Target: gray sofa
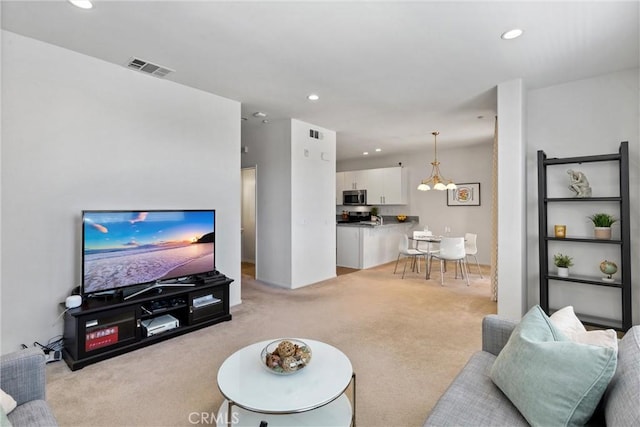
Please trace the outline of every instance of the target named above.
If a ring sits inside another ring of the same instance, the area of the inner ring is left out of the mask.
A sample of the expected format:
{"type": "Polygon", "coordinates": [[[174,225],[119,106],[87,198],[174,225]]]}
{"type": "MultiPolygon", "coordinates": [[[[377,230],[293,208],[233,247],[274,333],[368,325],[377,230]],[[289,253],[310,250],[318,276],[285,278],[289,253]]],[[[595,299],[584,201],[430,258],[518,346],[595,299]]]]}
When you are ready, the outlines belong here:
{"type": "MultiPolygon", "coordinates": [[[[489,315],[483,319],[482,330],[482,351],[475,353],[438,401],[423,426],[529,426],[527,422],[516,408],[490,378],[490,371],[496,357],[507,342],[517,323],[501,318],[496,315],[489,315]]],[[[628,426],[640,426],[640,326],[633,326],[618,344],[618,361],[616,371],[589,425],[628,426]]]]}
{"type": "Polygon", "coordinates": [[[24,426],[57,426],[57,422],[49,406],[45,400],[45,368],[46,362],[44,354],[40,349],[33,347],[4,355],[0,359],[0,388],[16,400],[17,407],[8,414],[8,419],[13,427],[24,426]]]}

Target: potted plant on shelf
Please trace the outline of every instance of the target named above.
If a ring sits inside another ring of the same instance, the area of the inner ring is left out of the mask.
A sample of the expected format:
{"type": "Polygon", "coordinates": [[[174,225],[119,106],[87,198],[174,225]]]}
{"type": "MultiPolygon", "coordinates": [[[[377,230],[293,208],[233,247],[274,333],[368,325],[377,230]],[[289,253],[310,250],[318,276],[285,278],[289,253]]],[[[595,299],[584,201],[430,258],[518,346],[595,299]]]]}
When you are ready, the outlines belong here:
{"type": "Polygon", "coordinates": [[[611,239],[611,226],[618,220],[613,216],[606,213],[597,213],[587,217],[592,221],[594,225],[594,235],[596,239],[602,239],[607,240],[611,239]]]}
{"type": "Polygon", "coordinates": [[[569,269],[573,264],[572,257],[565,255],[561,253],[554,254],[554,263],[557,268],[557,272],[559,277],[569,277],[569,269]]]}

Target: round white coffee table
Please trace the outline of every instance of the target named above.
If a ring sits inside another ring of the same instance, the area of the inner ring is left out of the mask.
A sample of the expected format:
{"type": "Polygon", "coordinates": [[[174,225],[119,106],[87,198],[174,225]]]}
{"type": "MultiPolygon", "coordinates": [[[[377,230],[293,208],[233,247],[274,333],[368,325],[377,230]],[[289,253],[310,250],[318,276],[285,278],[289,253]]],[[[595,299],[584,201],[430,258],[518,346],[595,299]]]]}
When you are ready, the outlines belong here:
{"type": "Polygon", "coordinates": [[[350,361],[344,353],[332,346],[322,342],[301,338],[312,350],[312,359],[307,367],[291,375],[278,375],[270,372],[262,365],[260,356],[263,348],[275,339],[256,343],[240,349],[226,359],[219,370],[217,379],[219,390],[226,399],[221,406],[218,414],[217,421],[219,427],[226,425],[258,427],[261,421],[268,421],[268,427],[287,426],[321,425],[326,426],[355,426],[355,375],[350,361]],[[345,392],[353,380],[353,410],[345,392]]]}

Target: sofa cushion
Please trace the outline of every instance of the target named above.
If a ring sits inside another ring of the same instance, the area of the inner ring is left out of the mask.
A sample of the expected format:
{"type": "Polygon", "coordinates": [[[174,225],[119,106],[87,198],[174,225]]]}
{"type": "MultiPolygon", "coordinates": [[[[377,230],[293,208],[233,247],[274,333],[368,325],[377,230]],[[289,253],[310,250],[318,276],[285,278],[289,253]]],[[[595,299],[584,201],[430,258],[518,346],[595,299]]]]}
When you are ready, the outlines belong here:
{"type": "Polygon", "coordinates": [[[527,422],[513,405],[490,379],[489,374],[492,365],[496,357],[488,352],[481,351],[474,354],[463,369],[456,377],[445,393],[438,401],[425,422],[424,426],[528,426],[527,422]]]}
{"type": "Polygon", "coordinates": [[[619,343],[618,362],[615,374],[607,389],[605,396],[605,414],[606,424],[610,426],[640,426],[640,373],[640,326],[635,326],[627,332],[619,343]]]}
{"type": "Polygon", "coordinates": [[[615,371],[617,359],[617,353],[615,349],[582,344],[571,341],[558,330],[539,306],[534,306],[523,318],[512,334],[508,342],[497,358],[490,372],[490,377],[532,425],[551,425],[555,426],[584,425],[590,418],[594,411],[615,371]]]}
{"type": "Polygon", "coordinates": [[[13,426],[46,427],[56,426],[57,422],[48,405],[44,400],[33,400],[16,407],[7,417],[13,426]]]}

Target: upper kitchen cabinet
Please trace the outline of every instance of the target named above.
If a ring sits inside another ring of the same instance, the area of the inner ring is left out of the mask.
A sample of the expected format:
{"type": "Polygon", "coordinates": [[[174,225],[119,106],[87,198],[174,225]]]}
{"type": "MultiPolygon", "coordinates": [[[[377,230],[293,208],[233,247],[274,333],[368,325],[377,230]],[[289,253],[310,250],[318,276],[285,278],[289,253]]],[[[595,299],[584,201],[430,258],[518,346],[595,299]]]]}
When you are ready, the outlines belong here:
{"type": "Polygon", "coordinates": [[[400,167],[393,167],[389,168],[384,168],[339,172],[336,175],[336,205],[342,205],[342,192],[346,190],[367,190],[367,204],[372,205],[403,205],[407,204],[408,197],[407,184],[407,169],[400,167]]]}
{"type": "Polygon", "coordinates": [[[357,170],[353,171],[347,171],[343,172],[344,176],[343,185],[343,190],[368,190],[369,176],[369,170],[357,170]]]}
{"type": "Polygon", "coordinates": [[[368,179],[368,186],[367,203],[371,205],[402,205],[407,204],[407,169],[400,167],[393,167],[389,168],[384,168],[368,170],[369,174],[368,179]]]}

